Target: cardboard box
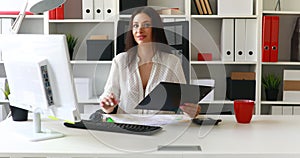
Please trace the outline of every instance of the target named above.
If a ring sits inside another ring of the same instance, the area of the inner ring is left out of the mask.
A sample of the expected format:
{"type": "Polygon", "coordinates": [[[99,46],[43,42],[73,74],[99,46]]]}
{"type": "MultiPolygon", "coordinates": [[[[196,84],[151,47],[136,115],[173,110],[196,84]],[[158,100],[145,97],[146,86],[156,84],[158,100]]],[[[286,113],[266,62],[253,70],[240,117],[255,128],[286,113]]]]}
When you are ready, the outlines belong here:
{"type": "Polygon", "coordinates": [[[91,60],[95,61],[102,60],[112,60],[113,56],[114,56],[113,45],[113,40],[87,40],[87,60],[91,60]]]}
{"type": "Polygon", "coordinates": [[[283,101],[300,101],[300,74],[300,70],[284,70],[283,81],[283,101]]]}
{"type": "MultiPolygon", "coordinates": [[[[191,80],[191,84],[197,85],[210,86],[214,87],[215,85],[215,80],[211,79],[197,79],[195,80],[191,80]]],[[[203,98],[200,102],[207,101],[213,101],[214,99],[214,88],[207,96],[203,98]]]]}
{"type": "Polygon", "coordinates": [[[255,100],[255,89],[256,91],[255,85],[256,81],[254,80],[232,80],[229,76],[227,79],[227,85],[226,94],[227,98],[231,100],[240,99],[248,99],[255,100]]]}
{"type": "Polygon", "coordinates": [[[253,0],[219,0],[217,1],[217,5],[218,11],[217,9],[218,15],[225,16],[242,16],[242,15],[246,16],[253,15],[253,0]]]}
{"type": "Polygon", "coordinates": [[[92,80],[89,78],[74,78],[75,86],[78,100],[86,100],[90,99],[93,95],[92,94],[92,80]]]}
{"type": "Polygon", "coordinates": [[[255,80],[255,72],[231,72],[231,79],[234,80],[255,80]]]}
{"type": "Polygon", "coordinates": [[[184,13],[183,12],[178,9],[180,8],[164,8],[157,11],[157,12],[162,15],[183,15],[184,13]]]}

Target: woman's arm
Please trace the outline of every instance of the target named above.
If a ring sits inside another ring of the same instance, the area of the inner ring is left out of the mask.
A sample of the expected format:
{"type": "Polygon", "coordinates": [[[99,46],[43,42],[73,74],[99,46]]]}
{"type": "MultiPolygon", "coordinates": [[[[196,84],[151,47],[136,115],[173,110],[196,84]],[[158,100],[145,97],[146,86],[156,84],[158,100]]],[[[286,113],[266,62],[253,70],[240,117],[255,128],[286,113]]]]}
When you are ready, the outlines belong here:
{"type": "Polygon", "coordinates": [[[119,102],[119,98],[120,98],[119,94],[120,94],[119,76],[120,76],[119,72],[119,68],[118,63],[116,60],[116,58],[114,58],[112,62],[111,70],[110,71],[106,84],[104,88],[104,92],[102,94],[99,99],[100,101],[100,105],[103,111],[107,113],[111,113],[117,105],[119,102]]]}

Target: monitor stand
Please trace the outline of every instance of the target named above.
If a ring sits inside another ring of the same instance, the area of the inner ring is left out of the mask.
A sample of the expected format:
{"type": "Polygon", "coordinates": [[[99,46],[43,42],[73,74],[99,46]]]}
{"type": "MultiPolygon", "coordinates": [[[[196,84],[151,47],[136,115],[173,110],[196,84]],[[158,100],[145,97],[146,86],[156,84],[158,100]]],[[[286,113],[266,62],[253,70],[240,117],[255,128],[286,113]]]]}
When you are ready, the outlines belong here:
{"type": "Polygon", "coordinates": [[[39,141],[51,139],[60,138],[64,136],[62,133],[57,132],[46,129],[42,129],[41,126],[41,114],[39,113],[33,113],[33,122],[32,126],[28,126],[26,123],[26,127],[22,127],[21,126],[22,130],[18,130],[18,134],[20,134],[26,138],[31,141],[39,141]],[[27,129],[24,129],[25,128],[27,129]]]}

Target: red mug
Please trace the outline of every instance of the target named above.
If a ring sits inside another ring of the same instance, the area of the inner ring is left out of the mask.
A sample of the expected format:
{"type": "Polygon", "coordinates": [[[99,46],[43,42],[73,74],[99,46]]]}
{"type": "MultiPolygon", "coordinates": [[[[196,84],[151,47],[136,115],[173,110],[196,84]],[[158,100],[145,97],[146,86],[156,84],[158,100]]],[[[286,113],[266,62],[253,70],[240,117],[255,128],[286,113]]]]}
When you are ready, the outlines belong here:
{"type": "Polygon", "coordinates": [[[250,123],[250,122],[252,118],[254,106],[254,101],[252,100],[241,99],[239,100],[234,100],[234,107],[235,117],[238,123],[250,123]]]}

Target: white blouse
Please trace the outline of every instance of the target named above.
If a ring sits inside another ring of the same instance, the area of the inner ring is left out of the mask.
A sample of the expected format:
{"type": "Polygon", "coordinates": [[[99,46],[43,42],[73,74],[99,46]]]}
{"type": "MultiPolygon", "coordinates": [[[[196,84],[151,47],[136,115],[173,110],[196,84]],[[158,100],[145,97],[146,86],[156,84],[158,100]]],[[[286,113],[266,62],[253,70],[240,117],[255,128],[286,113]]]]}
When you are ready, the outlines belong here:
{"type": "Polygon", "coordinates": [[[180,59],[176,56],[172,54],[167,53],[157,52],[152,59],[153,64],[149,79],[146,88],[144,93],[144,91],[138,65],[139,61],[138,55],[136,55],[136,58],[131,62],[131,66],[128,66],[128,52],[118,54],[113,60],[109,76],[105,86],[103,94],[100,96],[100,100],[105,96],[110,95],[108,94],[113,93],[119,101],[118,113],[144,114],[152,113],[156,113],[158,111],[148,110],[141,110],[135,109],[139,102],[153,90],[161,81],[179,83],[186,83],[186,81],[180,59]]]}

